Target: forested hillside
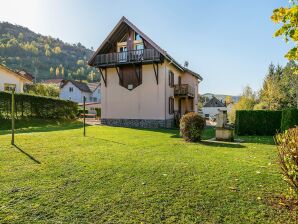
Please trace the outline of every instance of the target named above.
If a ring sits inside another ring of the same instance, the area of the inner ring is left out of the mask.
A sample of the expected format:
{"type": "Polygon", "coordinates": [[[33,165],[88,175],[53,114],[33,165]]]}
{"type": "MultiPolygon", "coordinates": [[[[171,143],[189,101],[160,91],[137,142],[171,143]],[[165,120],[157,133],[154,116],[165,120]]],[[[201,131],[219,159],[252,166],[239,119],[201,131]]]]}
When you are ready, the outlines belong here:
{"type": "Polygon", "coordinates": [[[37,77],[37,81],[56,78],[78,79],[92,81],[98,81],[100,77],[97,71],[87,65],[87,61],[93,53],[93,51],[85,47],[81,44],[68,44],[56,38],[54,38],[35,33],[27,28],[5,22],[0,22],[0,63],[1,63],[13,69],[20,70],[25,70],[37,77]]]}

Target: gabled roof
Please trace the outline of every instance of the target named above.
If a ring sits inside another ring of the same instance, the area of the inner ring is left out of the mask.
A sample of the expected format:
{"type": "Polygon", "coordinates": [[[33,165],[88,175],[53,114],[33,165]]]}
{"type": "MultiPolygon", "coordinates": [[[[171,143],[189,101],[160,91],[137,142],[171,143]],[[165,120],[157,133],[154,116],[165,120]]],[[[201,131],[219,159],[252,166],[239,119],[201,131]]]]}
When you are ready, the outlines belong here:
{"type": "Polygon", "coordinates": [[[226,107],[226,105],[219,100],[217,98],[213,96],[205,105],[202,106],[205,107],[226,107]]]}
{"type": "Polygon", "coordinates": [[[84,92],[92,93],[90,92],[92,92],[86,83],[76,81],[72,80],[66,80],[61,86],[62,89],[69,81],[71,83],[79,89],[84,92]]]}
{"type": "Polygon", "coordinates": [[[6,66],[2,64],[0,64],[0,68],[4,69],[13,73],[17,76],[28,81],[32,82],[34,77],[33,76],[33,75],[25,71],[17,71],[7,67],[8,66],[6,66]]]}
{"type": "Polygon", "coordinates": [[[100,86],[100,83],[98,82],[94,83],[87,83],[88,86],[92,93],[93,92],[100,86]]]}
{"type": "Polygon", "coordinates": [[[187,71],[202,81],[202,77],[198,74],[188,69],[187,69],[181,65],[172,57],[164,50],[139,29],[127,19],[123,16],[104,41],[102,43],[93,55],[88,62],[89,65],[92,66],[94,60],[96,55],[106,53],[107,49],[109,49],[112,43],[113,43],[120,39],[125,33],[127,29],[127,27],[129,27],[136,32],[146,41],[162,55],[172,63],[175,67],[184,72],[187,71]]]}

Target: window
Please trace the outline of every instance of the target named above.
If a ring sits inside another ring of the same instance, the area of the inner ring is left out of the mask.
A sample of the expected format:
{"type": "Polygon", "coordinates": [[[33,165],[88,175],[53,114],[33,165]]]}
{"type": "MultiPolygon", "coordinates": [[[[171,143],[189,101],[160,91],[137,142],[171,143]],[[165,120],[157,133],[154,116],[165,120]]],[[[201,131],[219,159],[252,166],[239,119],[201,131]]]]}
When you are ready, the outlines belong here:
{"type": "Polygon", "coordinates": [[[169,114],[173,114],[174,112],[174,98],[173,97],[169,97],[169,114]]]}
{"type": "Polygon", "coordinates": [[[208,118],[211,116],[209,114],[205,114],[205,117],[208,118]]]}
{"type": "Polygon", "coordinates": [[[16,88],[16,84],[12,84],[6,83],[4,85],[4,91],[11,91],[16,88]]]}
{"type": "Polygon", "coordinates": [[[93,102],[97,102],[97,98],[95,97],[93,97],[93,102]]]}
{"type": "Polygon", "coordinates": [[[178,79],[178,84],[180,87],[181,83],[181,76],[179,76],[178,79]]]}
{"type": "Polygon", "coordinates": [[[170,87],[174,87],[174,73],[171,71],[169,71],[169,85],[170,87]]]}
{"type": "Polygon", "coordinates": [[[73,92],[73,87],[69,87],[69,92],[73,92]]]}
{"type": "Polygon", "coordinates": [[[135,46],[135,50],[143,50],[144,48],[143,44],[136,44],[135,46]]]}
{"type": "Polygon", "coordinates": [[[138,40],[136,41],[142,40],[141,36],[139,34],[135,32],[134,40],[138,40]]]}

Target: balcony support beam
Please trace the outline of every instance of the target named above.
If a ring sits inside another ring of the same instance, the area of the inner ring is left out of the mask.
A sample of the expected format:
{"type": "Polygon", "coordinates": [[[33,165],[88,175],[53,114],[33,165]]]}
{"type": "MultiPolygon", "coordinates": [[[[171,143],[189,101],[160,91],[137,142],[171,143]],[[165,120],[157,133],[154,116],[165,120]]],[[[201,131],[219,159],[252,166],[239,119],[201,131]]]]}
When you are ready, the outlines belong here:
{"type": "Polygon", "coordinates": [[[104,70],[104,75],[101,68],[98,68],[99,71],[104,82],[106,88],[107,84],[107,72],[106,68],[102,69],[104,70]]]}
{"type": "Polygon", "coordinates": [[[116,66],[115,67],[115,68],[117,72],[120,82],[120,84],[123,84],[123,78],[122,80],[123,75],[122,77],[120,73],[120,68],[116,66]]]}
{"type": "Polygon", "coordinates": [[[135,70],[135,74],[139,84],[140,84],[141,80],[140,79],[140,72],[138,71],[139,67],[135,66],[135,64],[133,64],[134,70],[135,70]]]}
{"type": "Polygon", "coordinates": [[[154,73],[155,73],[156,81],[156,82],[158,86],[159,76],[159,70],[158,63],[154,64],[156,63],[151,64],[153,65],[154,73]],[[156,68],[155,66],[156,64],[156,68]]]}

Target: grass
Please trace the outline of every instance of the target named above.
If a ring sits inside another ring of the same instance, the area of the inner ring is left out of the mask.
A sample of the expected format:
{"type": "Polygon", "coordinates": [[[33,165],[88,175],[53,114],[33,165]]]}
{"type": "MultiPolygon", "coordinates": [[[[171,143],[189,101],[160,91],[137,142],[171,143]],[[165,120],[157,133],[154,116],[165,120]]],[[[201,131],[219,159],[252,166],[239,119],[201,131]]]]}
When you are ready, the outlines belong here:
{"type": "MultiPolygon", "coordinates": [[[[0,138],[1,149],[0,156],[0,222],[5,223],[294,223],[297,219],[297,212],[278,205],[278,198],[287,188],[280,175],[276,163],[276,150],[271,137],[242,137],[248,142],[239,144],[217,143],[206,142],[198,143],[187,143],[180,139],[176,130],[148,130],[93,126],[87,128],[87,137],[82,137],[82,130],[78,124],[71,123],[62,125],[31,128],[36,132],[30,132],[30,128],[19,130],[16,139],[17,148],[9,144],[10,136],[4,133],[0,138]]],[[[213,129],[208,129],[205,133],[204,139],[213,137],[213,129]]]]}

